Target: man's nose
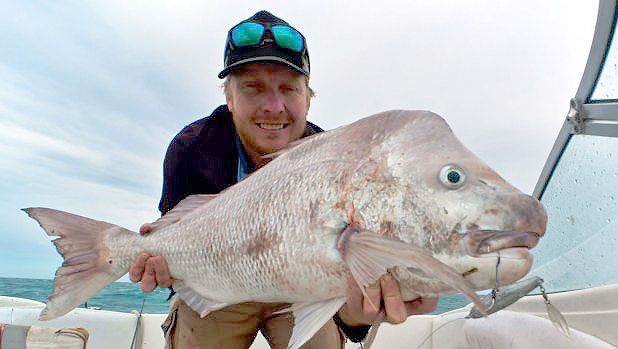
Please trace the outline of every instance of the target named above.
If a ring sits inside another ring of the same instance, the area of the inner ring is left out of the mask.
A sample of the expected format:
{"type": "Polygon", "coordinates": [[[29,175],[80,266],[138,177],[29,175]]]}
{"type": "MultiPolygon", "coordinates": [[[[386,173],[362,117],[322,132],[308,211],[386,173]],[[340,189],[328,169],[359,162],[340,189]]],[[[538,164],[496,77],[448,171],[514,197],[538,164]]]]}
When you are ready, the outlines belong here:
{"type": "Polygon", "coordinates": [[[264,106],[264,111],[268,113],[278,114],[283,113],[285,109],[285,105],[283,97],[281,94],[276,91],[270,91],[266,96],[264,106]]]}

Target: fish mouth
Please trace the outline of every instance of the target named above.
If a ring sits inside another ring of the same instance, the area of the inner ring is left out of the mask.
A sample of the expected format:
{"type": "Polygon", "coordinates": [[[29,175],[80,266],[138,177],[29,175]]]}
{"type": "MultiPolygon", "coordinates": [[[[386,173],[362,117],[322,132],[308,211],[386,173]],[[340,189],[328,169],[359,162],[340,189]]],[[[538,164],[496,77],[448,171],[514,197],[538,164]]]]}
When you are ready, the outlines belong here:
{"type": "Polygon", "coordinates": [[[519,248],[532,249],[537,245],[540,238],[541,234],[534,232],[528,232],[505,230],[476,230],[471,231],[466,234],[465,242],[468,254],[472,256],[476,257],[502,250],[511,249],[521,249],[519,248]]]}

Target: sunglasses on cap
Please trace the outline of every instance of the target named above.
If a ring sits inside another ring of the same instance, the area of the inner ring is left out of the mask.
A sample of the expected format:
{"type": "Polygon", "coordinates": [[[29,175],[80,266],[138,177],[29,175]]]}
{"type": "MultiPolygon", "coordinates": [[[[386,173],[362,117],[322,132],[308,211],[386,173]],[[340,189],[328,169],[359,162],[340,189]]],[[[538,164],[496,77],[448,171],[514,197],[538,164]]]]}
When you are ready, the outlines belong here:
{"type": "Polygon", "coordinates": [[[299,53],[305,49],[305,43],[304,38],[300,32],[293,28],[287,25],[272,25],[268,23],[265,24],[256,22],[244,22],[237,25],[230,30],[230,34],[229,41],[233,46],[237,48],[261,45],[269,40],[266,36],[267,31],[271,33],[272,38],[278,46],[299,53]]]}

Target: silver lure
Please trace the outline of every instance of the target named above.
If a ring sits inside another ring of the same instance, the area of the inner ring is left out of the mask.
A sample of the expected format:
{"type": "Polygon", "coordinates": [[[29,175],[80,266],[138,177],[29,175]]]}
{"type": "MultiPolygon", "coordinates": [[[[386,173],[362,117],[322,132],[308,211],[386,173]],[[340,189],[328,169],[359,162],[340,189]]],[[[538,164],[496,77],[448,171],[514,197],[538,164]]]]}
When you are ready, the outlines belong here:
{"type": "MultiPolygon", "coordinates": [[[[514,303],[529,293],[536,288],[539,287],[542,293],[547,309],[549,319],[552,323],[560,332],[566,336],[570,335],[569,328],[565,318],[555,306],[550,302],[543,286],[543,279],[538,276],[534,276],[501,288],[495,287],[491,293],[481,298],[481,302],[486,305],[485,315],[489,315],[505,308],[514,303]]],[[[468,319],[476,319],[484,316],[475,305],[466,317],[468,319]]]]}
{"type": "Polygon", "coordinates": [[[537,276],[521,280],[511,285],[493,289],[491,293],[481,298],[481,302],[486,305],[485,316],[475,305],[470,311],[466,318],[477,319],[494,313],[507,307],[528,294],[536,288],[542,285],[543,279],[537,276]]]}

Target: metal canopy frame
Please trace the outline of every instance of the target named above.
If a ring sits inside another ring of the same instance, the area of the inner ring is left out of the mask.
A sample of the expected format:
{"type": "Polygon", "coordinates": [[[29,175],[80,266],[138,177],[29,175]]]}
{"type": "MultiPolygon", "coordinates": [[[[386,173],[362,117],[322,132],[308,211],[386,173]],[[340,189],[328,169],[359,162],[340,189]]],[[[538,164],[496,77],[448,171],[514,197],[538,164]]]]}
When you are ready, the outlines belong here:
{"type": "MultiPolygon", "coordinates": [[[[574,134],[580,134],[609,137],[618,137],[618,101],[591,101],[590,97],[598,81],[612,38],[618,13],[618,0],[600,0],[595,31],[587,63],[577,93],[571,101],[571,108],[566,118],[549,155],[533,193],[536,198],[541,199],[546,187],[561,156],[574,134]]],[[[618,45],[618,41],[613,44],[618,45]]]]}

